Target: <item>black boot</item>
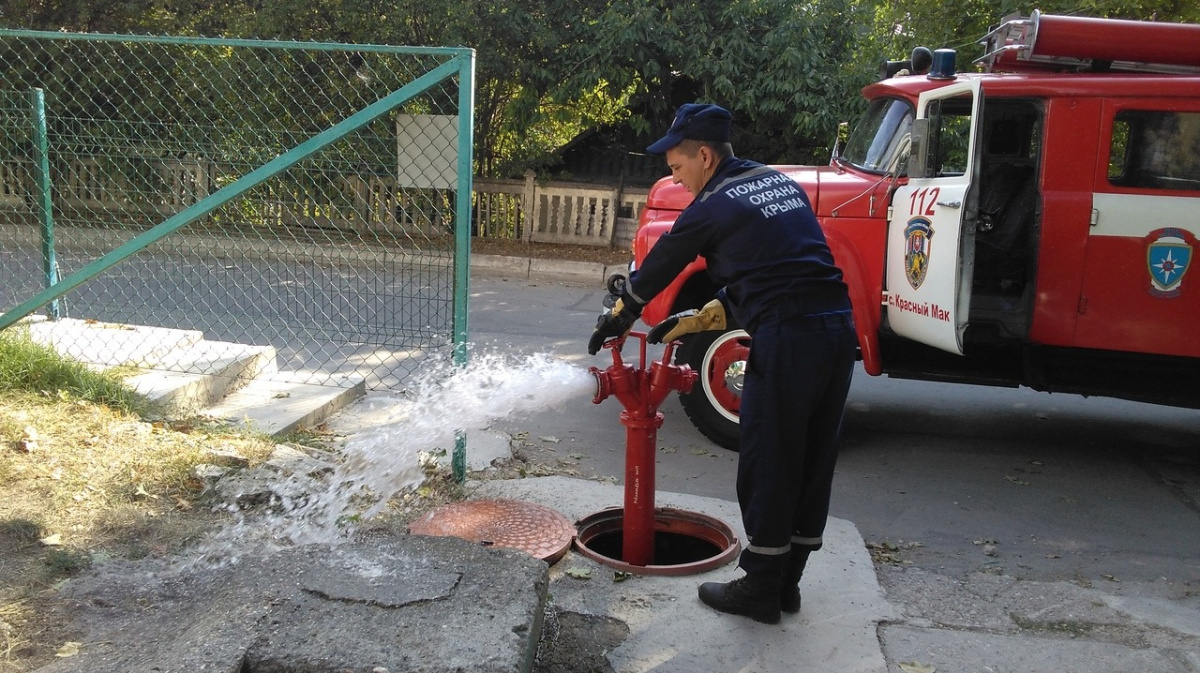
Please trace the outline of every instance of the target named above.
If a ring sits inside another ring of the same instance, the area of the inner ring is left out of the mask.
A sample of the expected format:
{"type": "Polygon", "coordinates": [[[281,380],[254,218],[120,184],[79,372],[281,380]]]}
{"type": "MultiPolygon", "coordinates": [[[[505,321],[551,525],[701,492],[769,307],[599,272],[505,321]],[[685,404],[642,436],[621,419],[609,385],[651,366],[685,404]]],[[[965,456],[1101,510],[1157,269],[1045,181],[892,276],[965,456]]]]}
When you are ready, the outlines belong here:
{"type": "Polygon", "coordinates": [[[779,578],[773,575],[756,573],[747,575],[727,583],[708,582],[699,586],[699,597],[702,602],[722,612],[746,616],[757,621],[769,624],[776,624],[780,622],[780,589],[779,578]]]}
{"type": "Polygon", "coordinates": [[[793,550],[790,555],[786,564],[781,578],[780,595],[780,605],[782,612],[793,614],[798,613],[801,608],[801,594],[798,586],[807,562],[809,552],[793,550]]]}

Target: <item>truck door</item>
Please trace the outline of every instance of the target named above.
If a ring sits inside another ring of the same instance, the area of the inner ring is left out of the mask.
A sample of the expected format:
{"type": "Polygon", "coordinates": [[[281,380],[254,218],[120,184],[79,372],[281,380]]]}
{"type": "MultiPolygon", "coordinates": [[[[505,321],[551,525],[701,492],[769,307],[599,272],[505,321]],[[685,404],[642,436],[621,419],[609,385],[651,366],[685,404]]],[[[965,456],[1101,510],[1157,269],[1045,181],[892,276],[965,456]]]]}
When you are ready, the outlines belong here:
{"type": "Polygon", "coordinates": [[[889,326],[900,335],[952,353],[963,354],[963,334],[967,325],[974,254],[975,193],[971,186],[977,182],[979,133],[982,104],[979,80],[966,80],[927,92],[919,96],[908,183],[896,190],[889,216],[884,302],[889,326]]]}

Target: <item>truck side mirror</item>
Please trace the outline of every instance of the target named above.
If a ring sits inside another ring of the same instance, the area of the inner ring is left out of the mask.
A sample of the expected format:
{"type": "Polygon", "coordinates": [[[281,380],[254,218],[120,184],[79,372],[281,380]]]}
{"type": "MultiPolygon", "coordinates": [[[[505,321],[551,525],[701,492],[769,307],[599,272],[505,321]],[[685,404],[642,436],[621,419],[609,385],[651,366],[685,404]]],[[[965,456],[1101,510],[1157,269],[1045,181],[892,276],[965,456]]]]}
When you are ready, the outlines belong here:
{"type": "Polygon", "coordinates": [[[831,164],[840,157],[845,143],[849,135],[849,122],[842,121],[838,126],[831,158],[831,164]]]}
{"type": "Polygon", "coordinates": [[[909,178],[923,178],[928,177],[927,152],[927,144],[929,121],[926,117],[913,120],[910,130],[910,146],[907,173],[909,178]]]}

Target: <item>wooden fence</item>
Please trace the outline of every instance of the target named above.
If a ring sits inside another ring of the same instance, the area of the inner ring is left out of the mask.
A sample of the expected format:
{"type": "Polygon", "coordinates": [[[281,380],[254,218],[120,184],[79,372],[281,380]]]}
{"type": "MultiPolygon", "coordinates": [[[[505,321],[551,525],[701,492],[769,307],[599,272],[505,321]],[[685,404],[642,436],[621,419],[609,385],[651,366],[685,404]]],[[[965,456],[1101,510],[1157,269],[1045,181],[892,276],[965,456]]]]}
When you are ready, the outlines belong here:
{"type": "Polygon", "coordinates": [[[533,172],[528,172],[525,180],[475,180],[474,230],[477,236],[538,242],[609,246],[626,246],[631,242],[641,210],[645,207],[647,190],[643,188],[615,188],[608,186],[561,182],[539,182],[533,172]]]}
{"type": "MultiPolygon", "coordinates": [[[[632,240],[641,210],[645,207],[647,189],[564,182],[542,182],[530,171],[523,180],[474,179],[472,235],[481,237],[598,246],[627,247],[632,240]]],[[[453,214],[453,194],[450,190],[399,188],[390,177],[341,175],[328,178],[326,185],[304,187],[275,183],[263,187],[254,218],[256,224],[329,228],[404,235],[438,235],[446,233],[445,221],[453,214]]],[[[62,170],[55,183],[55,209],[59,214],[86,213],[90,222],[98,212],[111,216],[176,213],[215,191],[221,169],[206,161],[146,160],[141,166],[153,173],[153,180],[142,179],[138,188],[121,170],[111,170],[94,159],[75,158],[62,170]]],[[[33,201],[31,165],[22,161],[0,161],[0,209],[27,208],[33,201]]]]}

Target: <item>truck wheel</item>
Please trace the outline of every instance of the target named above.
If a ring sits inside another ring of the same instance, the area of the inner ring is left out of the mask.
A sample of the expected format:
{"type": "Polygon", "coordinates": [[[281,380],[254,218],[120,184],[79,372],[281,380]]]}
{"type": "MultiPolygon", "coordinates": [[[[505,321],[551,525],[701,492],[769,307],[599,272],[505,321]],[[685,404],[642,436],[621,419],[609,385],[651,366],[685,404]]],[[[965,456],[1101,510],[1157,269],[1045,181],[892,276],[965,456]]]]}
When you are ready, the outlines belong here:
{"type": "Polygon", "coordinates": [[[740,328],[723,332],[707,331],[683,336],[675,355],[676,364],[686,364],[698,373],[699,377],[691,392],[679,395],[681,403],[688,417],[705,436],[726,449],[737,451],[740,437],[739,416],[741,394],[750,341],[748,333],[740,328]]]}

